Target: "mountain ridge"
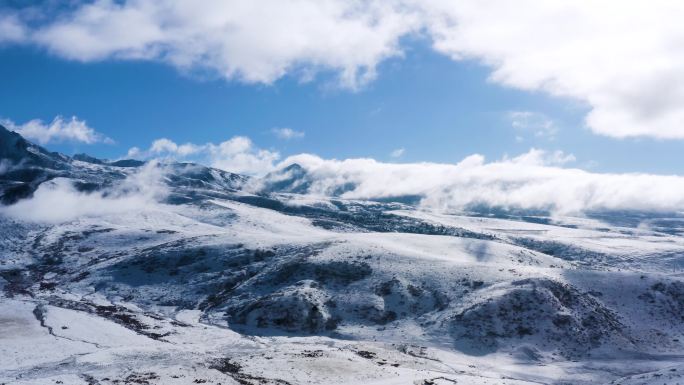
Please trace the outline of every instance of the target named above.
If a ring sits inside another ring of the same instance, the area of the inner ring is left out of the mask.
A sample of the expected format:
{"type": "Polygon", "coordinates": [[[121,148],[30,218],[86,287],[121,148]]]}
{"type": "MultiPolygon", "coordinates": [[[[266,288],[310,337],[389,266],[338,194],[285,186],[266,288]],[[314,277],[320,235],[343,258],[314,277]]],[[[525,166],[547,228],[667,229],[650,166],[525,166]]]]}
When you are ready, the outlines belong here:
{"type": "Polygon", "coordinates": [[[191,163],[147,163],[125,168],[89,156],[68,157],[48,152],[16,135],[0,131],[2,154],[12,154],[13,170],[1,175],[3,200],[9,187],[30,185],[32,192],[0,207],[0,357],[0,382],[23,384],[217,383],[240,384],[365,383],[381,385],[392,384],[498,383],[525,384],[662,383],[663,378],[682,382],[684,349],[684,221],[677,217],[615,214],[619,217],[549,217],[539,213],[448,213],[424,210],[402,202],[357,200],[294,193],[302,180],[314,182],[313,175],[297,164],[286,169],[281,187],[261,190],[252,178],[191,163]],[[40,220],[58,209],[72,211],[61,217],[40,220]],[[30,171],[25,181],[9,179],[30,171]]]}

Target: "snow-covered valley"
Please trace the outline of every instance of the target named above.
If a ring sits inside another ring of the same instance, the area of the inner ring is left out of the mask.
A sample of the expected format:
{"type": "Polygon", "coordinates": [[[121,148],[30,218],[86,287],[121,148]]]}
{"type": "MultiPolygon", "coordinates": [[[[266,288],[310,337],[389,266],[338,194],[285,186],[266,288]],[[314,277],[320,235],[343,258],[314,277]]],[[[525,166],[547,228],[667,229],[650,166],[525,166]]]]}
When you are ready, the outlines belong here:
{"type": "Polygon", "coordinates": [[[3,208],[0,217],[0,383],[11,384],[456,384],[684,384],[684,218],[677,214],[597,213],[582,217],[428,211],[412,204],[308,196],[281,188],[255,189],[247,177],[191,164],[100,163],[53,154],[4,132],[2,156],[15,164],[1,175],[3,208]]]}

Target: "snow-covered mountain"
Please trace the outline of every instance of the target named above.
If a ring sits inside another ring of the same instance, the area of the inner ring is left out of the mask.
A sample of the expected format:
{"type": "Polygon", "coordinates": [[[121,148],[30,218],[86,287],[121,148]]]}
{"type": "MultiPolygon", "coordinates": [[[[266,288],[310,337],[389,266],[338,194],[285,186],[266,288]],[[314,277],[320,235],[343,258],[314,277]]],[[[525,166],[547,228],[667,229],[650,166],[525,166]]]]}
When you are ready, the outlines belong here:
{"type": "Polygon", "coordinates": [[[0,127],[0,247],[0,384],[338,384],[554,384],[671,384],[684,382],[684,218],[676,214],[604,212],[578,217],[551,217],[522,212],[442,213],[422,210],[407,200],[363,201],[305,195],[314,177],[294,164],[260,180],[194,164],[100,160],[83,154],[72,157],[50,152],[0,127]]]}

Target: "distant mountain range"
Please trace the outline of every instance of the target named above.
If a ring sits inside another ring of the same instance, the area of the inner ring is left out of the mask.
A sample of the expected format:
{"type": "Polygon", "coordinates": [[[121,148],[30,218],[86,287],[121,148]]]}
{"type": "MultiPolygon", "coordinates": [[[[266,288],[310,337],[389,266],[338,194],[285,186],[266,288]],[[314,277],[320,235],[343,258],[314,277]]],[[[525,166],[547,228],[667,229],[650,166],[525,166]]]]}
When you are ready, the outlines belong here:
{"type": "Polygon", "coordinates": [[[419,384],[655,384],[684,382],[684,220],[678,215],[608,212],[582,217],[552,217],[533,211],[502,211],[485,207],[477,212],[455,214],[424,210],[408,197],[371,201],[340,198],[354,186],[344,186],[327,196],[309,196],[316,176],[295,163],[258,179],[192,163],[162,163],[131,160],[107,161],[80,154],[71,157],[47,151],[0,126],[0,340],[0,384],[306,384],[310,383],[419,384]]]}

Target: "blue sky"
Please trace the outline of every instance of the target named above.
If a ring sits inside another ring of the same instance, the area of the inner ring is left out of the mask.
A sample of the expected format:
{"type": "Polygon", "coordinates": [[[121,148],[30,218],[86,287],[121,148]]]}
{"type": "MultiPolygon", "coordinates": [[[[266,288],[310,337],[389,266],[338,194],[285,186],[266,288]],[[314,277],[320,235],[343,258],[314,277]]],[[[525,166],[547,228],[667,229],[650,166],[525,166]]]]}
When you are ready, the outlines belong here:
{"type": "MultiPolygon", "coordinates": [[[[325,158],[348,158],[369,157],[383,161],[456,163],[470,154],[479,153],[491,160],[518,155],[534,148],[573,154],[576,160],[568,165],[600,172],[643,172],[682,175],[682,139],[675,134],[665,137],[650,134],[626,135],[619,133],[601,134],[585,124],[585,118],[595,105],[599,91],[570,91],[560,96],[542,86],[528,87],[490,79],[494,67],[485,64],[487,56],[457,60],[433,47],[434,40],[426,36],[399,36],[400,53],[377,60],[377,75],[369,81],[349,87],[339,84],[338,71],[334,64],[318,66],[312,78],[304,80],[301,71],[289,71],[264,81],[245,80],[239,76],[225,76],[210,68],[179,68],[160,59],[110,56],[76,59],[53,47],[31,42],[6,43],[0,47],[0,117],[20,125],[32,119],[40,119],[47,123],[57,116],[76,117],[115,142],[88,144],[71,141],[49,142],[46,147],[69,154],[84,152],[100,157],[117,158],[124,156],[131,147],[148,148],[155,139],[168,138],[177,143],[218,143],[236,136],[248,136],[257,147],[281,153],[281,158],[300,153],[313,153],[325,158]],[[286,141],[273,133],[276,128],[288,128],[304,134],[286,141]],[[391,152],[403,148],[402,156],[392,157],[391,152]],[[529,114],[531,120],[520,122],[521,114],[529,114]]],[[[22,14],[8,7],[3,12],[7,15],[22,14]]]]}

